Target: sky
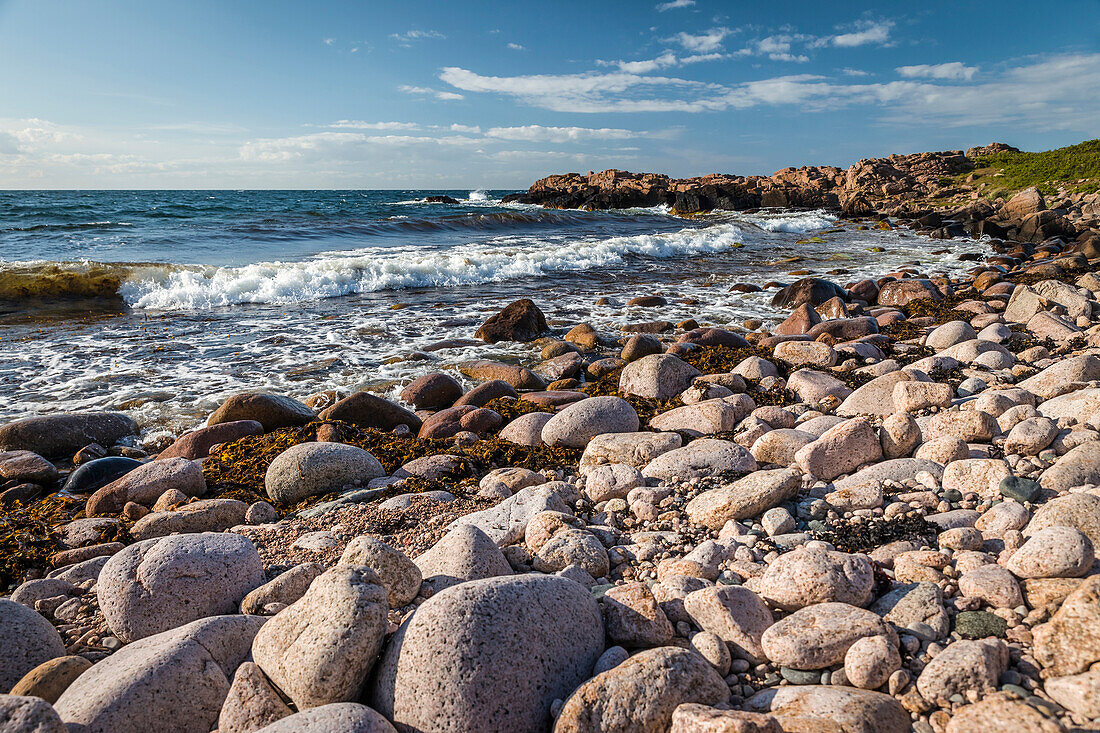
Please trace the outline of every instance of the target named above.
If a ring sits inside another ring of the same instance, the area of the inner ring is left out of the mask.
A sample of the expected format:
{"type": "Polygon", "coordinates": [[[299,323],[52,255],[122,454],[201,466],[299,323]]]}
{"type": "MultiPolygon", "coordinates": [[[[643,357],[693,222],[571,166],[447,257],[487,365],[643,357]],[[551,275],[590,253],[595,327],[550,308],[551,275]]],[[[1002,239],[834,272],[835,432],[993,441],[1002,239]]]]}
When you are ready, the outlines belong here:
{"type": "Polygon", "coordinates": [[[593,0],[389,2],[304,0],[0,0],[0,188],[167,189],[261,188],[519,189],[550,173],[618,168],[689,176],[710,173],[767,174],[784,167],[812,164],[848,165],[862,158],[928,150],[962,149],[999,140],[1027,150],[1045,150],[1100,136],[1100,0],[965,2],[759,2],[703,0],[593,0]]]}

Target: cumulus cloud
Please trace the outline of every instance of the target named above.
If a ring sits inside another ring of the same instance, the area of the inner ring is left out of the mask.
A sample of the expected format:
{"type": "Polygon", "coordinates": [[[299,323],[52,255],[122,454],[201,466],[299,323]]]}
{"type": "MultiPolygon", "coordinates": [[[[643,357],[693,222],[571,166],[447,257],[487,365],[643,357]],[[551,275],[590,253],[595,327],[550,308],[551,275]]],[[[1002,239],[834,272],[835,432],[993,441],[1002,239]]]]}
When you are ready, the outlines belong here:
{"type": "Polygon", "coordinates": [[[656,5],[656,10],[659,12],[664,12],[669,10],[694,6],[696,4],[694,0],[671,0],[670,2],[666,2],[656,5]]]}
{"type": "Polygon", "coordinates": [[[971,80],[979,68],[967,66],[960,62],[949,62],[933,65],[923,64],[897,67],[896,71],[900,76],[908,78],[923,78],[957,80],[971,80]]]}
{"type": "Polygon", "coordinates": [[[678,44],[688,51],[698,53],[707,53],[716,51],[720,49],[725,38],[733,33],[731,29],[724,27],[716,27],[699,34],[692,34],[681,32],[667,40],[678,44]]]}
{"type": "Polygon", "coordinates": [[[824,43],[838,47],[851,48],[871,44],[883,44],[887,42],[894,24],[892,20],[883,20],[879,21],[862,21],[856,24],[856,29],[849,32],[823,38],[824,43]]]}
{"type": "Polygon", "coordinates": [[[522,45],[514,42],[510,42],[506,44],[507,49],[520,51],[526,48],[522,45]]]}

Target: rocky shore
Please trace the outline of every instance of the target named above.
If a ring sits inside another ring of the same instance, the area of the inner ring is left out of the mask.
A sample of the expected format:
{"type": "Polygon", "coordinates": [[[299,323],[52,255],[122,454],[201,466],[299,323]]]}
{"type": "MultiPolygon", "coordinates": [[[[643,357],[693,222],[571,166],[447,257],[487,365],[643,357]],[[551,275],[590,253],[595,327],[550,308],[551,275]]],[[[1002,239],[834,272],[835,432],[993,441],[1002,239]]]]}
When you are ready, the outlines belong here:
{"type": "MultiPolygon", "coordinates": [[[[943,733],[1100,730],[1100,251],[1094,200],[1022,192],[1007,200],[925,211],[878,181],[887,163],[872,161],[845,171],[805,168],[766,179],[676,181],[609,174],[545,179],[526,196],[554,205],[673,203],[818,206],[817,193],[850,212],[879,215],[840,226],[912,226],[938,236],[998,233],[993,255],[953,281],[915,266],[854,283],[808,277],[771,286],[790,316],[775,326],[661,320],[675,287],[631,301],[650,315],[612,335],[582,323],[560,324],[529,300],[514,302],[476,331],[478,341],[529,343],[531,357],[522,364],[475,360],[407,384],[398,404],[369,393],[239,394],[225,401],[200,428],[172,440],[146,440],[132,418],[119,413],[58,413],[0,425],[0,584],[0,706],[0,732],[545,731],[943,733]],[[889,216],[875,189],[897,204],[889,216]]],[[[887,165],[923,186],[965,168],[962,153],[891,160],[887,165]]]]}

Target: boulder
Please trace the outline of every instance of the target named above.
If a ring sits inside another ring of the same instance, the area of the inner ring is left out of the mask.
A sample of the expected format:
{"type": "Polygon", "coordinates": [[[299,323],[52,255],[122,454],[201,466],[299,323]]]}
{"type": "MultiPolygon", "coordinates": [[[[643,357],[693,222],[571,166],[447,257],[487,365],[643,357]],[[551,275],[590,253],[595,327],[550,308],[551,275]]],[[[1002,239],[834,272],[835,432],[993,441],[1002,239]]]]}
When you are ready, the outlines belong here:
{"type": "Polygon", "coordinates": [[[413,434],[420,430],[421,420],[415,414],[396,404],[371,393],[361,391],[352,394],[322,411],[318,417],[322,420],[342,421],[364,428],[374,428],[385,431],[391,431],[399,425],[406,425],[413,434]]]}
{"type": "Polygon", "coordinates": [[[72,655],[51,659],[37,666],[21,678],[11,689],[11,695],[39,697],[52,705],[68,687],[77,678],[91,667],[92,663],[83,657],[72,655]]]}
{"type": "Polygon", "coordinates": [[[264,582],[263,566],[258,553],[251,541],[239,535],[224,533],[186,534],[139,542],[112,556],[104,566],[96,586],[99,605],[112,632],[121,640],[130,642],[164,632],[203,618],[236,612],[244,596],[264,582]]]}
{"type": "Polygon", "coordinates": [[[470,524],[459,524],[449,532],[434,545],[414,560],[421,573],[424,583],[428,584],[437,592],[451,586],[468,581],[500,576],[511,575],[513,571],[503,553],[492,539],[478,528],[470,524]]]}
{"type": "Polygon", "coordinates": [[[761,598],[749,589],[734,585],[724,585],[704,588],[687,594],[683,600],[684,610],[698,627],[719,637],[728,647],[730,654],[735,658],[745,659],[755,664],[765,660],[761,642],[762,635],[774,622],[772,614],[761,598]]]}
{"type": "Polygon", "coordinates": [[[340,565],[367,566],[378,575],[387,593],[389,606],[395,608],[406,606],[417,596],[422,582],[422,573],[418,566],[403,553],[389,545],[369,535],[360,535],[349,542],[341,555],[340,565]]]}
{"type": "Polygon", "coordinates": [[[475,337],[489,343],[497,343],[503,341],[528,342],[534,340],[550,329],[544,315],[532,300],[526,298],[511,303],[498,313],[487,320],[475,333],[475,337]]]}
{"type": "Polygon", "coordinates": [[[318,563],[309,562],[296,565],[246,594],[240,605],[240,614],[263,615],[265,607],[271,604],[282,606],[288,606],[303,596],[315,578],[324,571],[324,567],[318,563]]]}
{"type": "Polygon", "coordinates": [[[966,694],[973,691],[983,695],[996,690],[1000,676],[1008,668],[1009,652],[1007,645],[998,639],[990,639],[957,641],[949,645],[926,665],[916,681],[916,686],[922,697],[931,702],[946,701],[955,694],[966,694]]]}
{"type": "Polygon", "coordinates": [[[93,442],[109,448],[124,438],[138,434],[138,426],[131,418],[120,413],[100,412],[82,413],[66,413],[20,419],[0,426],[0,451],[13,451],[26,450],[49,458],[68,457],[93,442]]]}
{"type": "Polygon", "coordinates": [[[203,495],[207,488],[200,462],[178,457],[149,462],[132,470],[113,482],[97,490],[88,500],[85,511],[88,517],[104,514],[118,514],[129,501],[151,508],[163,493],[173,489],[181,492],[188,497],[198,497],[203,495]]]}
{"type": "Polygon", "coordinates": [[[711,705],[726,701],[729,694],[728,687],[709,662],[696,652],[674,647],[660,647],[638,653],[617,666],[587,681],[568,697],[554,726],[555,733],[663,733],[669,729],[675,709],[683,703],[701,703],[711,705]]]}
{"type": "Polygon", "coordinates": [[[542,444],[542,431],[545,426],[555,415],[544,412],[534,412],[521,415],[510,422],[497,434],[499,439],[522,445],[533,446],[542,444]]]}
{"type": "Polygon", "coordinates": [[[1040,712],[1039,706],[1034,706],[1003,693],[998,693],[976,703],[958,708],[945,727],[945,733],[1016,733],[1024,730],[1035,733],[1066,733],[1066,728],[1054,718],[1040,712]]]}
{"type": "Polygon", "coordinates": [[[207,457],[212,446],[232,442],[251,435],[262,435],[264,431],[263,425],[255,420],[237,420],[200,428],[184,434],[157,455],[156,460],[163,460],[171,458],[182,458],[197,460],[207,457]]]}
{"type": "Polygon", "coordinates": [[[0,729],[6,733],[67,733],[67,729],[52,706],[46,701],[35,697],[4,694],[0,694],[0,729]]]}
{"type": "Polygon", "coordinates": [[[790,611],[825,602],[839,602],[861,607],[867,605],[873,597],[874,585],[874,574],[872,562],[866,555],[850,554],[811,546],[784,554],[768,565],[757,587],[758,593],[774,607],[790,611]]]}
{"type": "Polygon", "coordinates": [[[372,479],[385,476],[385,472],[378,460],[368,452],[355,446],[336,443],[323,443],[310,442],[295,445],[277,455],[268,468],[265,477],[265,489],[268,495],[276,501],[293,504],[311,496],[342,490],[357,481],[364,485],[372,479]]]}
{"type": "Polygon", "coordinates": [[[942,300],[944,296],[940,289],[931,280],[912,278],[888,282],[882,285],[878,297],[877,304],[881,306],[904,306],[911,302],[919,300],[942,300]]]}
{"type": "Polygon", "coordinates": [[[234,675],[224,703],[219,714],[217,726],[219,733],[251,733],[293,714],[293,710],[285,703],[261,670],[255,663],[249,661],[241,664],[234,675]]]}
{"type": "Polygon", "coordinates": [[[449,407],[464,394],[462,387],[452,376],[441,373],[434,373],[421,376],[414,380],[402,390],[400,397],[402,401],[411,404],[418,409],[440,409],[449,407]]]}
{"type": "Polygon", "coordinates": [[[1054,525],[1037,531],[1005,562],[1005,567],[1019,578],[1042,578],[1081,577],[1088,573],[1095,559],[1093,544],[1087,536],[1075,528],[1054,525]]]}
{"type": "Polygon", "coordinates": [[[689,387],[695,378],[703,373],[678,357],[667,354],[659,354],[647,356],[630,363],[623,368],[620,378],[619,387],[621,393],[650,399],[667,400],[677,395],[689,387]]]}
{"type": "Polygon", "coordinates": [[[1100,441],[1092,441],[1078,445],[1059,458],[1054,465],[1044,471],[1039,480],[1041,487],[1060,493],[1072,488],[1088,484],[1100,484],[1100,441]]]}
{"type": "Polygon", "coordinates": [[[905,708],[891,696],[882,693],[843,686],[801,685],[768,688],[756,694],[744,702],[742,706],[746,711],[766,713],[779,718],[784,730],[795,730],[819,733],[908,733],[911,729],[909,715],[905,708]]]}
{"type": "Polygon", "coordinates": [[[795,460],[803,471],[822,480],[829,481],[843,474],[851,473],[862,464],[874,462],[882,458],[882,446],[879,438],[874,429],[866,419],[858,418],[847,421],[827,430],[821,437],[799,449],[795,455],[795,460]]]}
{"type": "Polygon", "coordinates": [[[686,506],[685,511],[692,522],[713,529],[720,529],[730,520],[738,520],[754,517],[775,506],[796,496],[801,485],[801,474],[797,470],[786,468],[772,470],[756,471],[728,485],[706,491],[694,497],[686,506]]]}
{"type": "Polygon", "coordinates": [[[359,699],[365,681],[380,651],[387,624],[387,593],[376,573],[366,566],[338,564],[315,579],[303,597],[281,611],[261,628],[252,644],[252,658],[277,688],[289,697],[299,710],[337,702],[349,702],[359,699]]]}
{"type": "Polygon", "coordinates": [[[1044,684],[1044,689],[1052,700],[1085,719],[1100,719],[1100,669],[1082,673],[1082,674],[1047,679],[1044,684]]]}
{"type": "MultiPolygon", "coordinates": [[[[457,367],[465,376],[476,380],[496,383],[500,382],[512,388],[512,395],[499,394],[495,396],[515,396],[515,390],[539,390],[545,387],[545,381],[532,371],[521,366],[490,360],[477,360],[462,363],[457,367]]],[[[495,384],[493,388],[478,395],[476,387],[457,401],[454,406],[470,404],[475,405],[484,396],[501,392],[501,387],[495,384]]]]}
{"type": "Polygon", "coordinates": [[[732,431],[755,405],[747,395],[705,400],[697,403],[675,408],[654,416],[649,422],[650,428],[657,431],[675,431],[694,436],[707,435],[732,431]]]}
{"type": "Polygon", "coordinates": [[[402,730],[464,731],[473,730],[548,730],[551,725],[550,707],[555,699],[563,699],[587,678],[604,648],[604,628],[599,608],[587,588],[573,581],[556,576],[529,575],[469,581],[442,591],[421,605],[391,639],[375,677],[370,704],[402,730]]]}
{"type": "Polygon", "coordinates": [[[1038,509],[1024,530],[1024,536],[1032,536],[1042,529],[1053,526],[1063,526],[1077,529],[1087,536],[1095,548],[1100,546],[1100,496],[1084,493],[1077,493],[1058,497],[1049,501],[1038,509]]]}
{"type": "Polygon", "coordinates": [[[1067,385],[1077,382],[1081,383],[1100,380],[1100,357],[1089,354],[1069,358],[1057,362],[1034,375],[1019,382],[1018,386],[1046,400],[1056,397],[1063,393],[1067,385]]]}
{"type": "Polygon", "coordinates": [[[0,482],[22,483],[27,482],[42,485],[50,485],[57,481],[59,475],[55,466],[37,453],[25,450],[16,450],[0,452],[0,482]]]}
{"type": "Polygon", "coordinates": [[[1071,592],[1049,622],[1034,628],[1034,656],[1044,668],[1045,677],[1057,677],[1083,673],[1100,660],[1100,575],[1095,575],[1087,578],[1071,592]]]}
{"type": "Polygon", "coordinates": [[[829,395],[843,401],[852,394],[852,390],[838,379],[828,374],[808,369],[799,369],[790,375],[787,382],[787,388],[797,394],[802,401],[812,404],[818,403],[829,395]]]}
{"type": "Polygon", "coordinates": [[[607,433],[630,433],[638,431],[639,427],[638,415],[630,403],[623,399],[611,396],[600,396],[583,399],[568,406],[556,414],[544,425],[541,436],[544,443],[550,446],[582,448],[595,436],[607,433]]]}
{"type": "Polygon", "coordinates": [[[761,636],[762,649],[767,658],[777,665],[803,670],[822,669],[843,662],[848,650],[858,639],[885,635],[895,647],[899,639],[892,627],[874,612],[840,602],[825,602],[804,607],[767,628],[761,636]]]}
{"type": "Polygon", "coordinates": [[[820,305],[833,298],[839,298],[843,301],[849,301],[849,296],[844,289],[829,281],[817,278],[803,278],[790,285],[784,286],[773,297],[771,302],[772,306],[792,309],[807,303],[814,306],[820,305]]]}
{"type": "Polygon", "coordinates": [[[571,514],[570,508],[562,498],[562,483],[551,483],[525,488],[493,507],[461,517],[450,526],[453,527],[465,524],[474,526],[480,529],[500,546],[511,544],[522,538],[528,521],[536,514],[543,511],[557,511],[571,514]]]}
{"type": "Polygon", "coordinates": [[[233,395],[225,400],[209,417],[207,421],[208,426],[245,420],[251,420],[262,424],[265,433],[279,428],[305,425],[316,418],[314,411],[302,402],[288,397],[256,392],[247,392],[233,395]]]}
{"type": "Polygon", "coordinates": [[[396,729],[382,715],[368,707],[357,703],[332,703],[293,714],[261,729],[255,733],[396,733],[396,729]]]}
{"type": "Polygon", "coordinates": [[[0,598],[0,648],[3,652],[0,656],[0,690],[9,691],[29,672],[45,662],[66,655],[66,648],[60,635],[50,622],[36,611],[18,602],[0,598]]]}
{"type": "Polygon", "coordinates": [[[604,594],[601,604],[607,636],[613,643],[629,648],[650,648],[670,643],[674,634],[673,627],[655,599],[648,586],[642,582],[633,582],[613,587],[604,594]]]}
{"type": "Polygon", "coordinates": [[[858,388],[847,397],[836,410],[837,415],[848,417],[852,417],[860,415],[888,415],[894,412],[893,392],[897,383],[908,381],[928,381],[927,377],[920,379],[914,374],[905,370],[897,370],[875,378],[858,388]]]}
{"type": "Polygon", "coordinates": [[[172,730],[182,733],[206,733],[214,727],[236,669],[247,659],[253,638],[265,621],[260,617],[235,615],[206,618],[129,644],[96,664],[73,682],[57,701],[55,708],[70,730],[85,733],[139,733],[164,729],[167,720],[172,730]]]}
{"type": "Polygon", "coordinates": [[[654,459],[641,470],[644,477],[665,480],[709,476],[725,472],[746,473],[756,470],[757,466],[756,462],[745,448],[730,441],[711,439],[698,439],[683,447],[663,453],[654,459]]]}
{"type": "Polygon", "coordinates": [[[682,437],[675,433],[634,432],[636,433],[617,433],[598,435],[589,442],[581,456],[580,465],[582,472],[586,472],[590,467],[611,464],[623,464],[641,469],[659,456],[682,446],[682,437]]]}

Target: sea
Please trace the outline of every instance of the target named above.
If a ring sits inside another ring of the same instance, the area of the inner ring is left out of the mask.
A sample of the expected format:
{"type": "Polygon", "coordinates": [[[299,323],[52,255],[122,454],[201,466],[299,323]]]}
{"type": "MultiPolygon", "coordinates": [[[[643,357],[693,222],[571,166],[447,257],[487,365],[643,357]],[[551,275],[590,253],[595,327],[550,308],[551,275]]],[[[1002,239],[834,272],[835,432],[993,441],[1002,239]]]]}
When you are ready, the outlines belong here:
{"type": "Polygon", "coordinates": [[[682,217],[663,207],[602,211],[555,210],[501,201],[507,190],[217,191],[0,191],[0,421],[73,410],[125,410],[153,437],[193,428],[226,397],[239,391],[261,390],[303,398],[323,390],[369,390],[394,398],[409,379],[431,371],[457,372],[458,363],[481,357],[534,365],[539,352],[525,344],[472,344],[473,333],[486,318],[518,298],[533,298],[558,330],[584,321],[611,333],[630,321],[697,319],[701,324],[738,327],[751,318],[772,326],[787,314],[769,304],[775,288],[749,294],[731,288],[738,284],[787,283],[809,274],[842,284],[912,266],[926,273],[960,274],[972,266],[959,255],[988,252],[984,241],[930,239],[900,227],[881,229],[824,211],[767,210],[682,217]],[[662,294],[669,304],[658,309],[626,305],[631,297],[662,294]],[[428,203],[428,196],[449,195],[458,203],[428,203]]]}

